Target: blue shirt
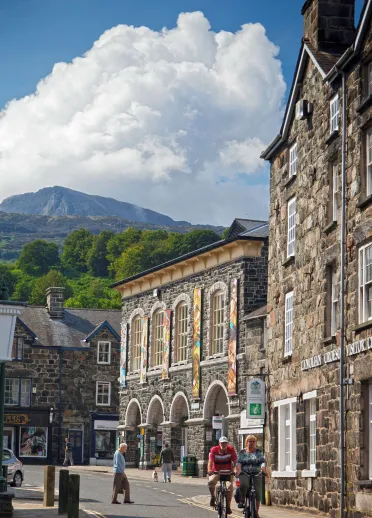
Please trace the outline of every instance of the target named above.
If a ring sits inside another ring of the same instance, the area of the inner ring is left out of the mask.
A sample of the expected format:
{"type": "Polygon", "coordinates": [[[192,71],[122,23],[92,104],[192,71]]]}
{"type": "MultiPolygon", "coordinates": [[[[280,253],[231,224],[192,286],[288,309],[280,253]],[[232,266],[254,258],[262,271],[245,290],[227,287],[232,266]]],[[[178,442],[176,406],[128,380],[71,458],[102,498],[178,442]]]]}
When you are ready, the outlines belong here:
{"type": "Polygon", "coordinates": [[[245,449],[240,451],[238,458],[237,463],[241,464],[243,472],[250,474],[257,474],[261,471],[261,467],[266,467],[266,461],[264,456],[261,450],[257,449],[251,453],[247,452],[245,449]]]}
{"type": "Polygon", "coordinates": [[[120,451],[121,450],[117,450],[114,455],[114,460],[113,471],[114,473],[123,474],[125,471],[125,459],[123,455],[120,451]]]}

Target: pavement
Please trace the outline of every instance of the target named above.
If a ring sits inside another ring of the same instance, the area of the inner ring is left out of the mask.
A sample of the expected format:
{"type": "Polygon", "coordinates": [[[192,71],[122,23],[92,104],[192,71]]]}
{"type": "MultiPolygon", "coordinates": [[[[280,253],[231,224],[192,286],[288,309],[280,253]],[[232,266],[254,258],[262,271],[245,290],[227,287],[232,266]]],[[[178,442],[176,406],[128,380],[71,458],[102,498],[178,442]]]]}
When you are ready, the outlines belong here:
{"type": "MultiPolygon", "coordinates": [[[[20,502],[14,499],[13,504],[14,509],[13,518],[54,518],[62,515],[58,515],[58,507],[50,508],[51,507],[45,508],[41,503],[27,502],[20,502]]],[[[104,517],[98,513],[91,511],[79,509],[79,518],[90,518],[94,517],[99,518],[104,517]]]]}

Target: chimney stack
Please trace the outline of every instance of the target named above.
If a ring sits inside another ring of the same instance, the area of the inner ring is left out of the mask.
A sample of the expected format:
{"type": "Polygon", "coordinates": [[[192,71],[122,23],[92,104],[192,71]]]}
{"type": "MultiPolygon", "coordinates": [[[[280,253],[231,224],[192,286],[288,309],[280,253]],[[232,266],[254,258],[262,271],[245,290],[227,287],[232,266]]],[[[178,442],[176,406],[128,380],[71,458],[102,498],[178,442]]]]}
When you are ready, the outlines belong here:
{"type": "Polygon", "coordinates": [[[50,318],[55,319],[63,319],[64,315],[64,311],[63,307],[64,301],[64,293],[65,287],[50,287],[46,289],[47,303],[47,308],[50,318]]]}
{"type": "Polygon", "coordinates": [[[355,35],[354,13],[355,7],[355,0],[307,0],[304,4],[301,12],[304,18],[304,39],[309,41],[317,50],[337,54],[341,54],[353,43],[355,35]]]}

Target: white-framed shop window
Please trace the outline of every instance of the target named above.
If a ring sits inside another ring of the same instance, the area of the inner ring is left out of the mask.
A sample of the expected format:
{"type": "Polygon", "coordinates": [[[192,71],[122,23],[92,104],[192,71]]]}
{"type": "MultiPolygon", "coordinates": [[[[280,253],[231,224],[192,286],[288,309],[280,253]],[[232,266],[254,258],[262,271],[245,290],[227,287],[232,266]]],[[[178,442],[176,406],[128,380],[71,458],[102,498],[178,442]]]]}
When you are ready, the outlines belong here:
{"type": "Polygon", "coordinates": [[[372,242],[360,248],[359,253],[359,324],[369,320],[372,320],[372,242]]]}
{"type": "Polygon", "coordinates": [[[340,113],[339,102],[339,97],[337,93],[332,99],[330,102],[330,132],[331,134],[339,129],[339,117],[340,113]]]}
{"type": "Polygon", "coordinates": [[[287,209],[288,213],[287,215],[288,223],[287,246],[287,257],[295,256],[295,252],[296,232],[295,234],[296,226],[296,198],[294,197],[288,201],[287,209]]]}
{"type": "Polygon", "coordinates": [[[294,144],[294,145],[290,147],[289,154],[289,178],[296,175],[297,171],[297,143],[294,144]]]}
{"type": "Polygon", "coordinates": [[[285,304],[285,339],[284,356],[291,356],[293,349],[293,292],[286,293],[285,304]]]}
{"type": "Polygon", "coordinates": [[[372,128],[371,128],[367,131],[366,136],[366,196],[368,196],[372,195],[372,128]]]}
{"type": "Polygon", "coordinates": [[[100,341],[98,342],[97,355],[97,363],[100,364],[104,364],[108,365],[111,364],[111,342],[107,341],[100,341]]]}
{"type": "Polygon", "coordinates": [[[273,477],[288,477],[286,478],[296,477],[297,462],[296,459],[296,449],[297,445],[296,436],[296,398],[288,398],[288,399],[276,402],[274,402],[274,407],[278,407],[278,471],[273,472],[273,477]]]}
{"type": "Polygon", "coordinates": [[[97,381],[96,384],[96,405],[99,406],[110,406],[111,400],[111,384],[112,383],[108,382],[97,381]]]}

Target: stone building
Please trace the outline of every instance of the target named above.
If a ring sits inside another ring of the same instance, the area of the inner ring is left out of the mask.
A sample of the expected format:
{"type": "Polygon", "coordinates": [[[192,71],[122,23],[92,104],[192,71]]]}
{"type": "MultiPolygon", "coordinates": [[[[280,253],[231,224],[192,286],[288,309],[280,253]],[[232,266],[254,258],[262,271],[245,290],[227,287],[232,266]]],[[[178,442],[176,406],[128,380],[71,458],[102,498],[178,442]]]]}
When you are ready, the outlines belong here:
{"type": "Polygon", "coordinates": [[[47,307],[28,306],[17,322],[14,341],[13,361],[6,364],[6,379],[4,445],[10,447],[23,463],[58,463],[64,458],[64,439],[68,435],[73,446],[73,457],[76,463],[110,463],[117,444],[118,408],[118,374],[120,362],[120,310],[63,309],[63,288],[48,288],[47,293],[47,307]]]}
{"type": "Polygon", "coordinates": [[[154,464],[164,442],[169,442],[178,464],[185,455],[196,455],[199,474],[204,475],[210,446],[215,445],[222,430],[235,447],[239,447],[244,437],[252,428],[262,436],[262,422],[247,423],[245,417],[246,381],[249,376],[262,374],[264,367],[264,323],[267,277],[267,222],[238,219],[232,224],[226,239],[203,248],[117,283],[114,287],[121,293],[123,306],[120,408],[120,425],[128,445],[127,462],[133,466],[148,467],[154,464]]]}
{"type": "Polygon", "coordinates": [[[271,402],[267,429],[269,458],[273,473],[271,495],[274,504],[324,511],[335,517],[340,509],[340,371],[341,221],[343,164],[346,178],[345,217],[345,370],[342,377],[355,383],[344,388],[345,402],[346,479],[345,500],[348,516],[372,516],[372,306],[371,302],[372,258],[372,37],[371,27],[372,2],[366,0],[358,27],[354,29],[354,0],[307,0],[303,6],[304,34],[294,79],[280,132],[262,156],[271,162],[268,300],[267,360],[271,402]]]}

